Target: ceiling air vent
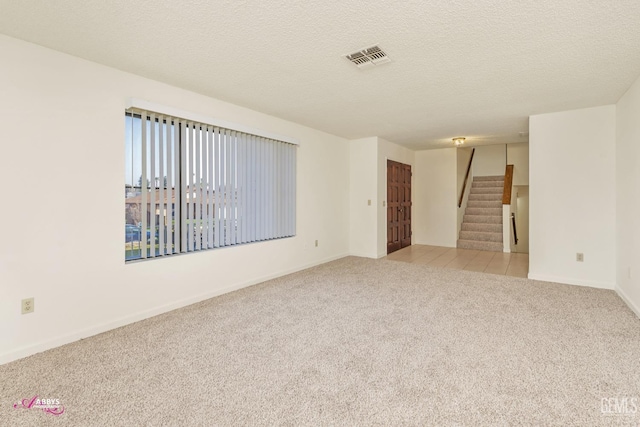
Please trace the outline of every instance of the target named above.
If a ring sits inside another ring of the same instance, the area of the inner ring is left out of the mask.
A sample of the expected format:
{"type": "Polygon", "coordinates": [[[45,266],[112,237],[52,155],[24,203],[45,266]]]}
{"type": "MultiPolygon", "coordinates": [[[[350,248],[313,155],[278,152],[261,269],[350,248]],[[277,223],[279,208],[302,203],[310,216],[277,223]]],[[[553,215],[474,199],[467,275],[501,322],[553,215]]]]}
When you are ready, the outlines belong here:
{"type": "Polygon", "coordinates": [[[344,56],[353,63],[359,68],[370,68],[374,66],[390,62],[390,60],[387,55],[378,45],[367,48],[364,48],[357,52],[350,54],[344,56]]]}

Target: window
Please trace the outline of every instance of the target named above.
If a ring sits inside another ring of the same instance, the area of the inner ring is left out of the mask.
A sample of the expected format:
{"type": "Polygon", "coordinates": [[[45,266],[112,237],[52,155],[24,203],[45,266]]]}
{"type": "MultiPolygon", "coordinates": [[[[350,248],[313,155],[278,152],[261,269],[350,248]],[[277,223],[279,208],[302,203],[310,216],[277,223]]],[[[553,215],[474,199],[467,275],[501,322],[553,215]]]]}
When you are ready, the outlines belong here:
{"type": "Polygon", "coordinates": [[[296,227],[295,209],[296,203],[296,146],[290,143],[239,131],[131,108],[125,112],[126,138],[125,225],[125,260],[151,258],[253,242],[294,236],[296,227]]]}

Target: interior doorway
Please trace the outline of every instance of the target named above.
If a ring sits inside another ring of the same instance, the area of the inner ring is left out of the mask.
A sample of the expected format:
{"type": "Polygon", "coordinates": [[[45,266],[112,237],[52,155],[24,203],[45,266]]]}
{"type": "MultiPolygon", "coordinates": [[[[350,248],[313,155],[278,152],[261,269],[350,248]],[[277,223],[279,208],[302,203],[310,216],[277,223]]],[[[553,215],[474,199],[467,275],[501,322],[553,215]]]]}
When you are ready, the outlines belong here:
{"type": "Polygon", "coordinates": [[[404,164],[387,159],[387,254],[411,245],[411,178],[412,174],[411,169],[411,165],[404,164]]]}
{"type": "Polygon", "coordinates": [[[520,253],[529,253],[529,186],[515,186],[516,196],[515,213],[514,211],[516,222],[516,229],[518,240],[517,244],[513,245],[512,251],[520,253]]]}

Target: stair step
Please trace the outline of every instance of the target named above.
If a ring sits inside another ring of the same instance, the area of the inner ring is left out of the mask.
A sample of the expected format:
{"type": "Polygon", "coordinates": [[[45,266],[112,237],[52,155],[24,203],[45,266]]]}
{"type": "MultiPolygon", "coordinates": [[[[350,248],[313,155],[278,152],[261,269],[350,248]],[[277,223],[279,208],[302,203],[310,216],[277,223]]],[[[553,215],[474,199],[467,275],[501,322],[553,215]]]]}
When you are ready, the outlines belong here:
{"type": "Polygon", "coordinates": [[[503,230],[503,225],[500,223],[471,223],[463,222],[461,226],[461,231],[469,231],[488,232],[501,233],[503,230]]]}
{"type": "Polygon", "coordinates": [[[502,201],[502,192],[499,193],[485,193],[487,194],[479,193],[470,193],[467,201],[502,201]]]}
{"type": "Polygon", "coordinates": [[[467,208],[501,208],[502,206],[502,200],[469,200],[467,204],[467,208]]]}
{"type": "Polygon", "coordinates": [[[502,208],[480,208],[468,207],[465,211],[465,215],[482,215],[497,216],[501,216],[502,214],[502,208]]]}
{"type": "Polygon", "coordinates": [[[457,247],[463,249],[470,249],[486,251],[501,252],[503,251],[503,244],[501,243],[493,242],[477,241],[461,239],[457,241],[457,247]]]}
{"type": "Polygon", "coordinates": [[[461,231],[459,238],[462,240],[468,240],[488,242],[502,242],[503,240],[502,232],[490,232],[468,231],[461,231]]]}
{"type": "Polygon", "coordinates": [[[502,215],[498,216],[480,215],[473,215],[465,214],[463,217],[463,223],[472,223],[495,224],[502,224],[502,215]]]}
{"type": "Polygon", "coordinates": [[[503,188],[504,186],[504,182],[502,181],[476,181],[474,180],[472,184],[472,188],[485,187],[498,187],[503,188]]]}
{"type": "Polygon", "coordinates": [[[498,194],[502,195],[503,193],[503,187],[472,187],[470,194],[498,194]]]}
{"type": "Polygon", "coordinates": [[[504,178],[506,178],[502,175],[498,175],[500,176],[474,176],[473,180],[476,181],[504,181],[504,178]]]}
{"type": "Polygon", "coordinates": [[[458,248],[502,252],[503,248],[503,227],[502,223],[503,219],[502,197],[504,185],[504,176],[476,176],[473,180],[457,245],[458,248]]]}

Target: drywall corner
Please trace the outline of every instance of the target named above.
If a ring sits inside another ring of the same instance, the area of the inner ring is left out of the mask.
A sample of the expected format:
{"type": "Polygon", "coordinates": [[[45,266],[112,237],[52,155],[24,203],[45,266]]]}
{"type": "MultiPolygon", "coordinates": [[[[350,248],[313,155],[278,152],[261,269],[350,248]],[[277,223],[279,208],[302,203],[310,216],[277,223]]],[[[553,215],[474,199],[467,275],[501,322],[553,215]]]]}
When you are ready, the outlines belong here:
{"type": "Polygon", "coordinates": [[[441,149],[419,151],[415,153],[415,169],[414,180],[415,184],[414,197],[414,242],[420,244],[451,247],[455,247],[457,242],[458,219],[457,196],[457,161],[456,148],[445,148],[441,149]]]}

